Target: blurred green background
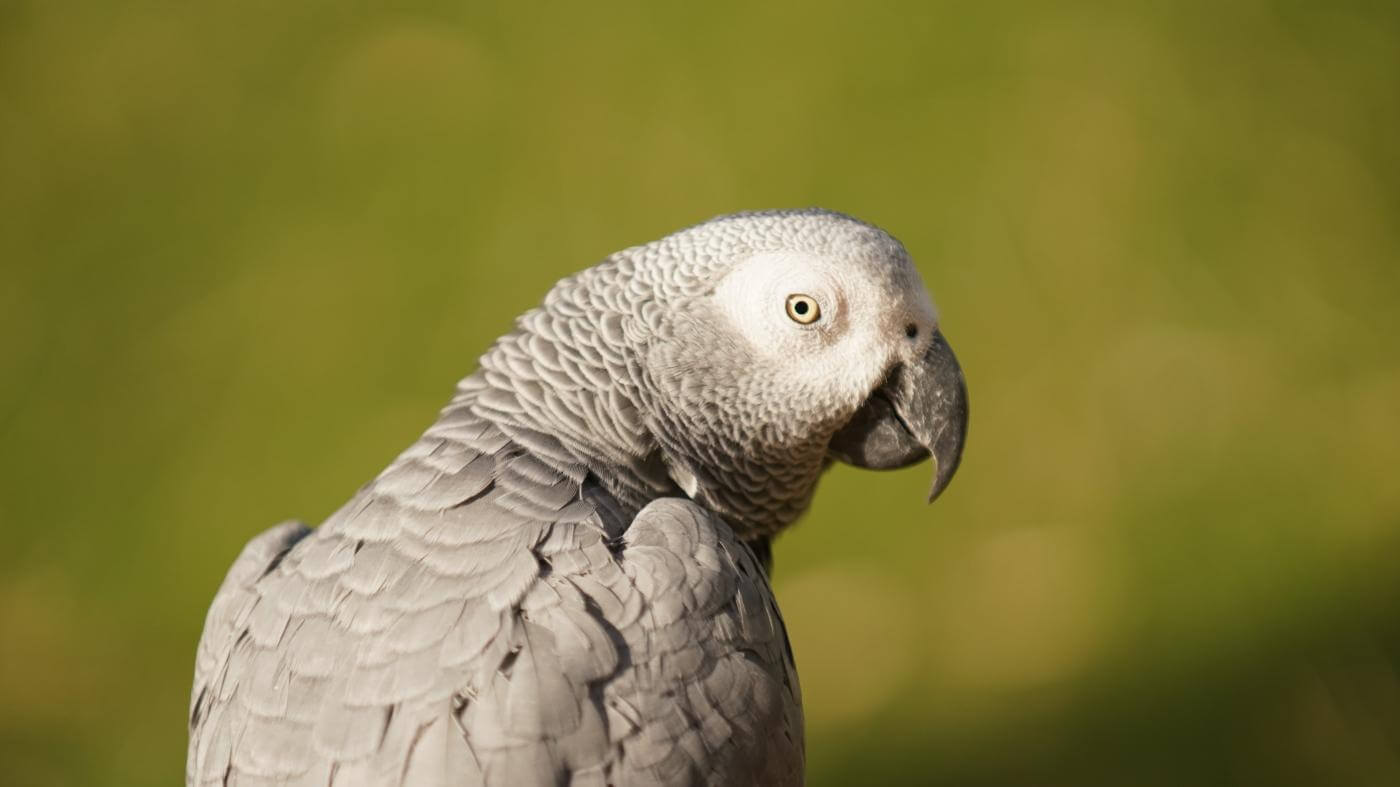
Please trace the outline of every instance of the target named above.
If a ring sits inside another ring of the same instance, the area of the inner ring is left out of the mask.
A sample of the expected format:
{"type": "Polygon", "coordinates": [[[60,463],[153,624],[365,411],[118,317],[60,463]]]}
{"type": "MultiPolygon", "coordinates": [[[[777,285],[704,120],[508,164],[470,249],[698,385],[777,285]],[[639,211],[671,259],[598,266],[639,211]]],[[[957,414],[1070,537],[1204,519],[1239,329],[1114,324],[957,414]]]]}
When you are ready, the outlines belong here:
{"type": "Polygon", "coordinates": [[[811,783],[994,785],[1400,784],[1400,95],[1400,5],[1393,2],[745,4],[585,4],[408,2],[91,3],[3,0],[0,9],[0,753],[8,784],[172,784],[182,776],[191,659],[206,605],[231,560],[249,536],[288,516],[319,521],[422,431],[485,346],[561,277],[618,249],[730,210],[820,205],[851,212],[893,231],[918,259],[970,380],[974,418],[962,473],[937,506],[922,507],[927,468],[889,475],[833,470],[807,519],[777,544],[776,586],[790,626],[806,693],[811,783]]]}

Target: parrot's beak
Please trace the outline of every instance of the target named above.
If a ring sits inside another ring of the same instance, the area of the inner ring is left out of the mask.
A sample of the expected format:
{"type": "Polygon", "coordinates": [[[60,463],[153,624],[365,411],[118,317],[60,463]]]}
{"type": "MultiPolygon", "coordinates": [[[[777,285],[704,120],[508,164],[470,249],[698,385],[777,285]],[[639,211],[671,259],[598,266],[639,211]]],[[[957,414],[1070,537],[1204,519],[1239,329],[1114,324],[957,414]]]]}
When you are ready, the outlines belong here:
{"type": "Polygon", "coordinates": [[[868,469],[892,469],[906,467],[931,456],[935,465],[935,474],[929,497],[930,503],[946,488],[959,465],[968,422],[968,397],[964,377],[955,356],[941,333],[935,333],[929,348],[917,362],[897,365],[852,419],[834,435],[829,446],[829,455],[845,463],[868,469]]]}

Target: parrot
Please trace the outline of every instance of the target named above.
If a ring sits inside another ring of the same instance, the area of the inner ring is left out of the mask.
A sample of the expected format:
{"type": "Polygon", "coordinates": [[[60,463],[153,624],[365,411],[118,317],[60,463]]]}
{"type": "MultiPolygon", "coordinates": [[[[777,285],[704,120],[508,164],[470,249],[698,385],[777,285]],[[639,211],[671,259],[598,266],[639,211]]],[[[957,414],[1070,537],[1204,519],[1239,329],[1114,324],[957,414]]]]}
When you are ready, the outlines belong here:
{"type": "Polygon", "coordinates": [[[967,386],[928,291],[903,244],[872,224],[830,210],[802,209],[727,214],[617,253],[559,282],[484,353],[424,434],[316,528],[291,520],[254,537],[237,557],[211,602],[197,650],[188,722],[187,785],[801,785],[805,778],[804,723],[795,657],[769,581],[773,539],[807,510],[822,473],[836,462],[877,471],[933,462],[932,503],[960,464],[968,421],[967,386]]]}

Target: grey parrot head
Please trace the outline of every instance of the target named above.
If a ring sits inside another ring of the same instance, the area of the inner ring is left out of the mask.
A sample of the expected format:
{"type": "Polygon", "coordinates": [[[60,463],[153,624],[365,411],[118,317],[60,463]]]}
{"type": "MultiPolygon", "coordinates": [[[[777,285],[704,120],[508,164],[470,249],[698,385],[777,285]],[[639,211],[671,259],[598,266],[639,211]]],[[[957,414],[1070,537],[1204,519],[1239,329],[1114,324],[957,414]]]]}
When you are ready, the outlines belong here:
{"type": "Polygon", "coordinates": [[[960,462],[968,416],[967,393],[961,369],[941,331],[938,312],[904,246],[884,231],[844,215],[818,210],[737,214],[721,217],[614,256],[601,267],[604,278],[626,287],[630,312],[614,332],[624,336],[640,372],[632,395],[671,478],[689,495],[727,516],[743,534],[769,535],[797,518],[807,508],[822,470],[833,460],[872,469],[900,468],[931,458],[935,468],[930,501],[947,486],[960,462]]]}

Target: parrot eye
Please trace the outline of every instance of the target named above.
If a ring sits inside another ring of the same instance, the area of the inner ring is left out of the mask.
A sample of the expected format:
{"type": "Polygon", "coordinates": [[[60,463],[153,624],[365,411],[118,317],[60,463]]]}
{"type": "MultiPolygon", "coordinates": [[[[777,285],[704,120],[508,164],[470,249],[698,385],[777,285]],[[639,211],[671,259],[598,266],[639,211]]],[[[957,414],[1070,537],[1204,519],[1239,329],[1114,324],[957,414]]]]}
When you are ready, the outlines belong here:
{"type": "Polygon", "coordinates": [[[799,324],[808,325],[820,318],[820,308],[816,300],[809,295],[801,294],[793,294],[788,296],[786,304],[786,310],[789,317],[799,324]]]}

